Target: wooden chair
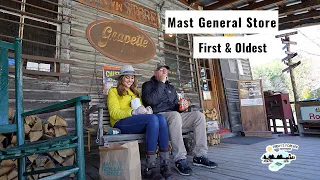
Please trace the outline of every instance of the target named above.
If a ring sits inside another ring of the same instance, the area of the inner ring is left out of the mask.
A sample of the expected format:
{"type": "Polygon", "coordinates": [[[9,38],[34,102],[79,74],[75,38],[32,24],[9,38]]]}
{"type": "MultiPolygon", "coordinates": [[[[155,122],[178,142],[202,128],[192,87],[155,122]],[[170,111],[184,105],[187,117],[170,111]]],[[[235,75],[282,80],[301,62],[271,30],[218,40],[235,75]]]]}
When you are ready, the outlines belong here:
{"type": "Polygon", "coordinates": [[[40,174],[46,172],[59,172],[43,179],[59,179],[74,173],[76,173],[78,180],[85,180],[85,162],[84,153],[83,130],[83,126],[82,109],[83,103],[88,103],[92,99],[88,96],[82,96],[69,100],[45,107],[27,112],[24,112],[23,107],[23,89],[22,85],[23,79],[21,57],[22,48],[20,39],[16,38],[14,43],[11,43],[0,41],[0,78],[1,82],[0,87],[0,133],[17,133],[17,146],[5,149],[0,151],[0,161],[8,159],[18,159],[18,180],[24,180],[28,175],[40,174]],[[48,140],[26,143],[24,136],[24,117],[31,115],[53,112],[68,108],[74,107],[75,111],[75,133],[48,140]],[[76,148],[76,164],[70,166],[66,166],[49,169],[26,172],[26,156],[51,152],[71,148],[76,148]],[[9,107],[8,98],[8,50],[13,50],[15,57],[15,82],[16,114],[15,124],[9,124],[8,117],[8,105],[9,107]]]}

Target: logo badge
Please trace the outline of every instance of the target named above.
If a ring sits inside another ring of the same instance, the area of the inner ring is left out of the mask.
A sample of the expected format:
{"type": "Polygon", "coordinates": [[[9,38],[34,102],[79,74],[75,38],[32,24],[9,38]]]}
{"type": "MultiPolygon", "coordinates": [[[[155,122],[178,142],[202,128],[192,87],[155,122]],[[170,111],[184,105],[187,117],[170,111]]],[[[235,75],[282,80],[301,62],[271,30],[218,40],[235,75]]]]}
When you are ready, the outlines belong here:
{"type": "Polygon", "coordinates": [[[294,148],[294,150],[298,150],[299,146],[295,144],[286,143],[282,143],[280,144],[268,145],[266,148],[266,153],[264,153],[261,157],[262,164],[269,164],[268,168],[269,168],[270,171],[278,171],[282,168],[287,164],[288,164],[292,163],[290,162],[297,159],[296,155],[292,154],[291,152],[294,148]]]}

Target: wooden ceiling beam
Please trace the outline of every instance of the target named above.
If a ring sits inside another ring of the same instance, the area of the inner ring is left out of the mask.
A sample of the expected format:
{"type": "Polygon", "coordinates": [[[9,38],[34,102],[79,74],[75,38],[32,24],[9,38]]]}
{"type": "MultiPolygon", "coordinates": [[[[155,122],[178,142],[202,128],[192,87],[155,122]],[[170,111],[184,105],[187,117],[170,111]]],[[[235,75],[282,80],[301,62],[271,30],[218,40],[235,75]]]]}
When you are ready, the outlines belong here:
{"type": "Polygon", "coordinates": [[[188,0],[188,3],[189,5],[198,1],[199,0],[188,0]]]}
{"type": "Polygon", "coordinates": [[[294,29],[292,28],[304,27],[314,25],[320,24],[320,18],[316,18],[318,19],[315,19],[303,22],[302,21],[287,23],[279,25],[279,30],[294,29]]]}
{"type": "Polygon", "coordinates": [[[286,6],[279,8],[279,14],[282,14],[287,13],[301,9],[310,8],[315,6],[320,5],[320,1],[309,0],[305,0],[303,1],[302,2],[302,3],[290,6],[286,6]]]}
{"type": "Polygon", "coordinates": [[[320,17],[320,11],[310,11],[310,12],[302,14],[295,15],[291,15],[287,17],[279,19],[279,24],[283,24],[285,23],[297,21],[310,18],[320,17]]]}
{"type": "Polygon", "coordinates": [[[240,10],[253,10],[261,8],[265,6],[278,3],[284,0],[265,0],[263,1],[251,4],[242,8],[237,9],[240,10]]]}
{"type": "Polygon", "coordinates": [[[238,1],[241,1],[239,0],[219,0],[217,3],[210,5],[206,7],[203,8],[206,10],[214,10],[218,8],[226,6],[238,1]]]}

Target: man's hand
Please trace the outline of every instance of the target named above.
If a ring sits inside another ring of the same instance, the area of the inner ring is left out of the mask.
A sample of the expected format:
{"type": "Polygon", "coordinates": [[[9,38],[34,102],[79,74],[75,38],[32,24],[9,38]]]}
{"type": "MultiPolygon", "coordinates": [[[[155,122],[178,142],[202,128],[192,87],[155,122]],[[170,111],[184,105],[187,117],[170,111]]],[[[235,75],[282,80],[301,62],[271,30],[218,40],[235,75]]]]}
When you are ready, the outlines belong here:
{"type": "Polygon", "coordinates": [[[162,75],[164,76],[160,76],[160,78],[159,78],[161,82],[165,83],[167,80],[167,75],[162,75]]]}
{"type": "Polygon", "coordinates": [[[132,115],[138,115],[143,114],[147,114],[148,111],[147,110],[144,106],[139,106],[138,108],[132,111],[132,115]]]}
{"type": "Polygon", "coordinates": [[[187,108],[188,110],[189,105],[188,101],[185,99],[183,99],[181,103],[182,103],[183,108],[180,110],[185,111],[187,108]]]}

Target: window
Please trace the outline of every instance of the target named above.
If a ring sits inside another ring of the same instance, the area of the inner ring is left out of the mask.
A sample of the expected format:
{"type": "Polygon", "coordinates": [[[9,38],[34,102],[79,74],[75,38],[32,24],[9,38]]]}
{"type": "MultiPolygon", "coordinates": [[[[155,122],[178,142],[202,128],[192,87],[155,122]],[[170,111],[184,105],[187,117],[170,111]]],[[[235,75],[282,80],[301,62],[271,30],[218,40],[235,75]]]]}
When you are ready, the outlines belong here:
{"type": "Polygon", "coordinates": [[[192,49],[191,44],[192,44],[190,36],[185,34],[163,34],[163,39],[162,41],[165,47],[161,49],[164,51],[165,58],[165,62],[170,68],[169,75],[169,79],[173,85],[177,87],[180,90],[196,92],[198,91],[196,83],[196,73],[195,62],[193,61],[191,53],[192,49]]]}
{"type": "Polygon", "coordinates": [[[51,72],[59,72],[59,61],[55,61],[56,58],[59,58],[60,48],[61,23],[60,18],[61,13],[59,13],[61,7],[58,3],[58,0],[0,0],[0,40],[4,41],[13,42],[14,38],[18,36],[22,39],[22,55],[24,68],[27,70],[51,72]]]}

